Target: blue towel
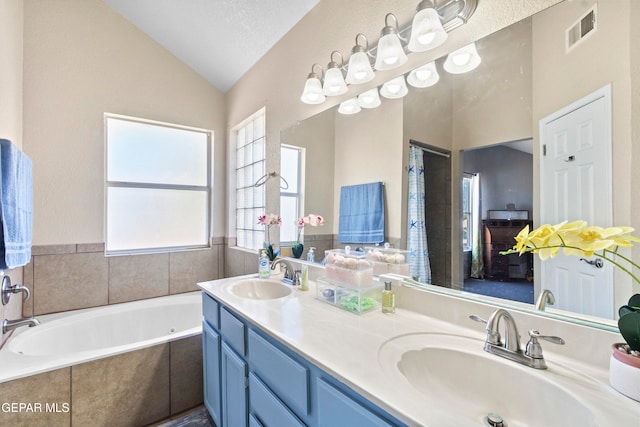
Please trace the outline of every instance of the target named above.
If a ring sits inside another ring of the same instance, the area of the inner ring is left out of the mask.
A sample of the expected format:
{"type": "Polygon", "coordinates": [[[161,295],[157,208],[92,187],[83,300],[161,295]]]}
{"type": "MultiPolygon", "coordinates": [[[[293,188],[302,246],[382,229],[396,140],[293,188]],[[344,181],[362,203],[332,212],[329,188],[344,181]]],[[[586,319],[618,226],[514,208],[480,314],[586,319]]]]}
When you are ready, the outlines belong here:
{"type": "Polygon", "coordinates": [[[0,139],[0,206],[0,270],[10,269],[26,265],[31,261],[31,255],[33,208],[32,185],[32,163],[30,158],[9,141],[5,139],[0,139]]]}
{"type": "Polygon", "coordinates": [[[343,243],[384,243],[384,194],[382,181],[373,183],[341,187],[338,242],[343,243]]]}

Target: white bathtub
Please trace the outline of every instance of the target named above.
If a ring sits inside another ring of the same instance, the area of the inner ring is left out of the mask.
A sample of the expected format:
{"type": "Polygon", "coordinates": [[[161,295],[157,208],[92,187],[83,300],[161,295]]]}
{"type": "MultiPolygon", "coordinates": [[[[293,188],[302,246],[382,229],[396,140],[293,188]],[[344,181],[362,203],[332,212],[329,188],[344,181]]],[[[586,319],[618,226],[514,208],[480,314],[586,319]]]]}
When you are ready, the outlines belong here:
{"type": "Polygon", "coordinates": [[[202,301],[201,292],[188,293],[106,306],[97,308],[78,310],[37,317],[41,324],[35,327],[22,327],[17,330],[0,351],[0,382],[11,380],[139,349],[199,334],[202,329],[202,301]]]}

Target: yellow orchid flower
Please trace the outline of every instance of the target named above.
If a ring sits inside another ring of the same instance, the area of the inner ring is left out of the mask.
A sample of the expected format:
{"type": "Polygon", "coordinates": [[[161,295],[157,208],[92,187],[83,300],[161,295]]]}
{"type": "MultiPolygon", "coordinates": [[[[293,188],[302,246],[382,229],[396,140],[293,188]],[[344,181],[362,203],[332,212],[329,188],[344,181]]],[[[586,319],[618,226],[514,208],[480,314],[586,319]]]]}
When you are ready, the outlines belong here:
{"type": "Polygon", "coordinates": [[[538,255],[541,260],[545,260],[556,257],[561,248],[565,255],[587,257],[596,256],[611,263],[631,276],[636,283],[640,284],[640,279],[633,274],[633,269],[640,269],[639,265],[616,251],[620,247],[632,247],[634,243],[640,242],[640,238],[630,235],[635,229],[625,226],[604,228],[597,226],[588,226],[586,222],[582,220],[570,222],[565,221],[555,225],[545,224],[531,231],[528,226],[522,229],[515,238],[516,242],[512,249],[500,253],[505,254],[517,253],[521,255],[525,253],[533,253],[538,255]]]}

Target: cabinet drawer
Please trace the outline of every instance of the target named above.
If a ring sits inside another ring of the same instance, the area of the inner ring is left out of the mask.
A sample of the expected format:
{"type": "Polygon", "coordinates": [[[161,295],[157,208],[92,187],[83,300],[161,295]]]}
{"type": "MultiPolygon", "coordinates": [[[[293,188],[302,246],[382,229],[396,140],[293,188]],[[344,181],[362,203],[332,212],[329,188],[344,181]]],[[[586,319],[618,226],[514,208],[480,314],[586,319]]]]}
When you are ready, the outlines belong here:
{"type": "Polygon", "coordinates": [[[305,415],[309,413],[309,370],[269,342],[253,330],[249,330],[248,339],[249,361],[252,368],[267,385],[278,394],[283,401],[296,411],[305,415]]]}
{"type": "Polygon", "coordinates": [[[217,330],[219,330],[219,304],[210,296],[204,292],[202,294],[202,309],[204,318],[217,330]]]}
{"type": "Polygon", "coordinates": [[[238,319],[223,306],[220,310],[220,332],[226,342],[240,355],[245,356],[245,326],[243,322],[238,319]]]}
{"type": "Polygon", "coordinates": [[[290,427],[304,427],[304,424],[275,396],[268,387],[257,378],[252,372],[249,376],[250,409],[260,423],[265,426],[290,427]]]}
{"type": "Polygon", "coordinates": [[[318,379],[317,388],[318,410],[318,427],[324,427],[347,426],[361,426],[384,427],[393,425],[372,412],[333,386],[322,379],[318,379]]]}

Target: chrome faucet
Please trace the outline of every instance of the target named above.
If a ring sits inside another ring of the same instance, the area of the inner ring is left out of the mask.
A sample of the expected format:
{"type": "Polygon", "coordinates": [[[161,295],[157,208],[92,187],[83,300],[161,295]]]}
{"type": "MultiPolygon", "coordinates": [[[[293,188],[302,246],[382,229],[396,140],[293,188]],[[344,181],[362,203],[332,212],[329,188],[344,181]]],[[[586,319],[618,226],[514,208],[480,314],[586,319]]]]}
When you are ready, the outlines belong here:
{"type": "Polygon", "coordinates": [[[553,343],[561,345],[565,343],[562,338],[554,336],[547,336],[541,335],[537,330],[529,330],[528,333],[530,338],[523,353],[520,344],[520,338],[516,324],[510,313],[503,309],[496,309],[487,321],[486,321],[474,315],[469,317],[473,320],[486,323],[487,337],[484,346],[484,350],[489,353],[514,361],[536,369],[546,369],[547,367],[542,352],[542,348],[537,339],[543,339],[553,343]],[[503,343],[499,329],[500,321],[504,319],[505,326],[505,337],[503,343]]]}
{"type": "Polygon", "coordinates": [[[34,316],[29,318],[24,318],[13,320],[4,319],[2,326],[2,333],[5,334],[10,331],[17,328],[22,326],[26,326],[33,327],[39,325],[40,323],[34,316]]]}
{"type": "Polygon", "coordinates": [[[276,265],[283,264],[285,269],[283,280],[283,282],[296,286],[300,285],[300,277],[299,270],[294,270],[294,269],[291,263],[283,258],[277,258],[272,262],[271,269],[275,270],[276,265]]]}
{"type": "Polygon", "coordinates": [[[536,309],[540,311],[544,311],[547,304],[552,305],[556,304],[555,303],[555,298],[552,292],[548,289],[543,289],[538,298],[536,302],[536,309]]]}

